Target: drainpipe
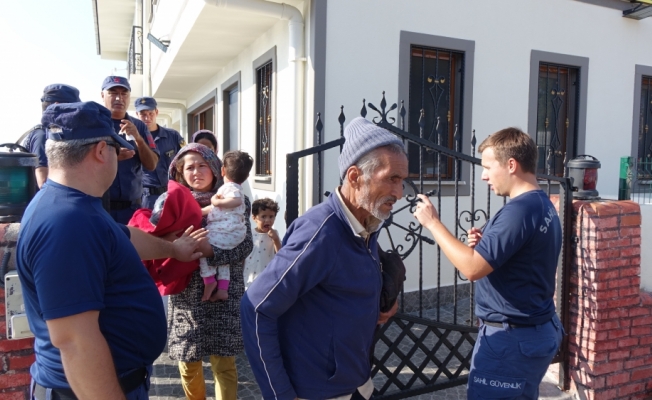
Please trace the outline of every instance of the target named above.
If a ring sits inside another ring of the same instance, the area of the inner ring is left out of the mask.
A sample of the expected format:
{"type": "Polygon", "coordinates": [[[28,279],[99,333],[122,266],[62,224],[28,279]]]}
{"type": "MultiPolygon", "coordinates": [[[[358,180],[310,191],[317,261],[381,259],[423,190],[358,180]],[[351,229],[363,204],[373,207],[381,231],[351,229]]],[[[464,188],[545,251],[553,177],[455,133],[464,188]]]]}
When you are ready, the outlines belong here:
{"type": "Polygon", "coordinates": [[[169,102],[157,102],[158,107],[163,108],[170,109],[174,109],[180,111],[181,115],[180,120],[180,134],[188,143],[190,135],[187,131],[187,120],[188,122],[187,114],[187,110],[185,105],[181,103],[169,102]]]}
{"type": "MultiPolygon", "coordinates": [[[[218,7],[243,11],[288,21],[289,33],[289,67],[294,69],[294,111],[295,115],[294,128],[295,147],[294,151],[303,149],[305,145],[303,130],[304,116],[304,104],[303,100],[304,84],[304,66],[302,62],[306,61],[304,54],[304,21],[301,12],[296,8],[288,4],[271,2],[263,0],[204,0],[206,4],[218,7]]],[[[305,194],[302,190],[300,194],[300,205],[301,211],[305,211],[305,194]]],[[[300,182],[305,176],[305,164],[303,161],[300,168],[300,182]]]]}

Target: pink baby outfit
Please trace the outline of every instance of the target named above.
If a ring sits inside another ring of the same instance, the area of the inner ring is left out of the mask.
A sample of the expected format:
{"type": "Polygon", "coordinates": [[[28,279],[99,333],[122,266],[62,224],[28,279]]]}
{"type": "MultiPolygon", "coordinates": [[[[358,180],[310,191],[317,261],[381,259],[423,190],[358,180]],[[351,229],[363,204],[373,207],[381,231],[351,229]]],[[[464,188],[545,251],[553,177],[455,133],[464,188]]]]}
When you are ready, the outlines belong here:
{"type": "MultiPolygon", "coordinates": [[[[222,195],[225,199],[232,198],[241,198],[243,201],[241,205],[234,208],[229,208],[213,207],[207,217],[208,240],[211,245],[224,250],[231,250],[241,243],[245,239],[246,233],[246,227],[244,217],[245,210],[244,197],[241,186],[233,182],[226,182],[218,189],[217,194],[222,195]]],[[[228,283],[230,276],[228,265],[221,265],[216,267],[208,265],[205,258],[200,258],[200,275],[204,278],[210,277],[215,275],[217,270],[218,289],[228,289],[228,283]]]]}

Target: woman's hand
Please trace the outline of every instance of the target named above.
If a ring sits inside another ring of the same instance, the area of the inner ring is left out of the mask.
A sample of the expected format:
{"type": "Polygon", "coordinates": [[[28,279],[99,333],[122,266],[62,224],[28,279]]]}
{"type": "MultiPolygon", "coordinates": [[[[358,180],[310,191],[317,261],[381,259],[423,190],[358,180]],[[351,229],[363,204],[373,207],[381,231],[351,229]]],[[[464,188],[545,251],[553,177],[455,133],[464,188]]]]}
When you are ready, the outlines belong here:
{"type": "Polygon", "coordinates": [[[212,245],[207,240],[200,242],[198,249],[203,255],[203,257],[205,257],[209,258],[214,256],[214,253],[212,245]]]}

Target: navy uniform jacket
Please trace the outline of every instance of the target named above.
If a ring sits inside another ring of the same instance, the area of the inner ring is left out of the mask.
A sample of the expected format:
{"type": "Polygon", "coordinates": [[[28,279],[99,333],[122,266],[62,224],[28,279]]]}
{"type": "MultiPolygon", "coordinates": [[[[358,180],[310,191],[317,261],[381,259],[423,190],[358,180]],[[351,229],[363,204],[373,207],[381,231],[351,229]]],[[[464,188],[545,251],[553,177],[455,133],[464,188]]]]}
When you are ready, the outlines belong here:
{"type": "Polygon", "coordinates": [[[38,159],[38,167],[48,167],[48,163],[45,150],[45,145],[47,138],[46,133],[42,125],[39,124],[32,128],[31,132],[28,135],[22,142],[22,146],[26,148],[30,153],[37,155],[38,159]]]}
{"type": "Polygon", "coordinates": [[[157,166],[154,171],[144,171],[143,184],[146,187],[167,187],[168,179],[168,171],[172,160],[176,154],[185,144],[185,142],[180,133],[173,129],[163,127],[158,124],[158,133],[152,133],[157,148],[160,154],[157,166]]]}
{"type": "MultiPolygon", "coordinates": [[[[109,190],[110,201],[130,201],[140,203],[143,190],[143,169],[138,150],[135,141],[128,140],[135,150],[135,154],[132,158],[118,162],[118,169],[116,177],[109,190]]],[[[138,119],[132,117],[127,114],[124,119],[129,119],[136,127],[138,131],[148,145],[156,154],[161,156],[152,137],[146,125],[138,119]]],[[[112,119],[116,133],[120,132],[120,120],[112,119]]]]}

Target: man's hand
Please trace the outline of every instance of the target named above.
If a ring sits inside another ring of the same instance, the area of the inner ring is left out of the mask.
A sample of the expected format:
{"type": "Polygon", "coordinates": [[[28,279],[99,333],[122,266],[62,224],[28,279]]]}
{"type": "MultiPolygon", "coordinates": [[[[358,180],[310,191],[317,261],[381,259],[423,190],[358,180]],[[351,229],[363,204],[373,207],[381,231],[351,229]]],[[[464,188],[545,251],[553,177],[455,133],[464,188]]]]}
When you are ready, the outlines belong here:
{"type": "Polygon", "coordinates": [[[468,231],[467,235],[468,237],[468,247],[473,248],[479,243],[482,237],[482,232],[479,228],[473,227],[468,231]]]}
{"type": "Polygon", "coordinates": [[[135,151],[134,150],[130,150],[126,148],[120,148],[120,153],[118,156],[118,161],[121,161],[126,160],[131,158],[135,155],[135,151]]]}
{"type": "Polygon", "coordinates": [[[129,135],[133,137],[135,141],[139,140],[143,141],[142,137],[140,137],[140,135],[134,123],[127,119],[123,119],[121,120],[120,129],[121,127],[120,133],[124,133],[125,135],[129,135]]]}
{"type": "Polygon", "coordinates": [[[202,252],[197,251],[202,241],[206,241],[207,230],[203,228],[197,230],[193,232],[194,227],[190,225],[180,237],[173,242],[174,258],[180,261],[191,261],[202,257],[202,252]]]}
{"type": "Polygon", "coordinates": [[[142,165],[146,170],[151,171],[155,170],[159,158],[157,154],[150,148],[148,144],[139,132],[135,124],[128,119],[122,119],[120,125],[121,129],[119,133],[123,133],[129,137],[130,136],[135,141],[136,145],[142,165]]]}
{"type": "Polygon", "coordinates": [[[380,314],[378,322],[378,325],[383,324],[385,324],[392,316],[396,314],[398,307],[398,303],[396,300],[393,306],[389,311],[384,313],[382,311],[380,314]]]}
{"type": "Polygon", "coordinates": [[[433,223],[439,222],[439,215],[436,209],[427,196],[421,194],[417,194],[419,199],[417,203],[416,210],[413,215],[417,218],[421,225],[429,229],[430,229],[433,223]]]}

